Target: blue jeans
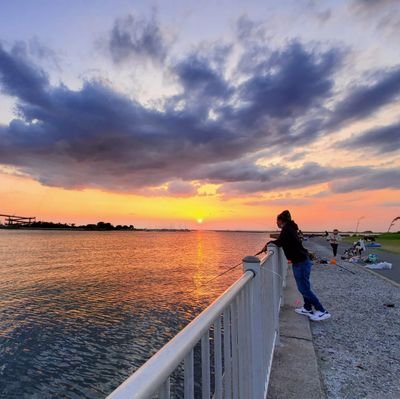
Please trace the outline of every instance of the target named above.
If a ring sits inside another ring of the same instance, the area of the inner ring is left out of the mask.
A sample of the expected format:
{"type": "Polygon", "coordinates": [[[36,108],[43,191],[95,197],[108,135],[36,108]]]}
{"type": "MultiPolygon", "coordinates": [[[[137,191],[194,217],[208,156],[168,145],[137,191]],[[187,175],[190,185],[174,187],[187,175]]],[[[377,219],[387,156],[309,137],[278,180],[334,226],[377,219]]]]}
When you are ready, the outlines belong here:
{"type": "Polygon", "coordinates": [[[297,286],[298,290],[302,294],[304,301],[304,308],[308,310],[312,310],[312,305],[318,311],[324,312],[325,310],[315,294],[311,291],[310,278],[311,269],[313,264],[309,259],[305,260],[305,261],[297,263],[293,263],[293,272],[297,286]]]}

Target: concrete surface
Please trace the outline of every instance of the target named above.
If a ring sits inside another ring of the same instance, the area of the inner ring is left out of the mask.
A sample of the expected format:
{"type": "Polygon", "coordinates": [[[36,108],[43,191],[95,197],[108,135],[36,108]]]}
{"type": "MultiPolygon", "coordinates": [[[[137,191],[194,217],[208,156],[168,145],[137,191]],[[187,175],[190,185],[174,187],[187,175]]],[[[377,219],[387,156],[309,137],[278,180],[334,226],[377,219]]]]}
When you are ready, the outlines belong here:
{"type": "MultiPolygon", "coordinates": [[[[385,277],[393,281],[398,284],[400,284],[400,265],[399,258],[400,260],[400,255],[386,251],[384,245],[383,247],[375,248],[371,247],[367,247],[365,252],[363,252],[363,256],[366,256],[370,254],[375,254],[378,258],[378,262],[386,261],[387,262],[392,263],[392,269],[382,269],[384,270],[374,269],[373,271],[381,276],[385,277]]],[[[371,270],[370,268],[366,270],[371,270]]]]}
{"type": "MultiPolygon", "coordinates": [[[[311,284],[319,299],[333,316],[325,322],[310,323],[314,346],[324,391],[328,399],[400,399],[400,385],[399,381],[400,369],[400,292],[398,284],[359,265],[338,260],[338,265],[315,263],[311,274],[311,284]]],[[[321,238],[315,237],[305,242],[305,246],[315,253],[318,257],[329,257],[333,254],[328,243],[321,238]]],[[[395,264],[399,264],[400,256],[395,264]]]]}
{"type": "MultiPolygon", "coordinates": [[[[310,322],[307,317],[295,313],[294,308],[302,305],[302,299],[295,286],[292,270],[288,270],[288,284],[284,294],[285,305],[281,310],[281,345],[275,349],[267,399],[382,399],[400,399],[400,386],[398,377],[400,372],[400,285],[394,281],[393,274],[388,275],[367,269],[363,266],[338,260],[338,265],[322,264],[314,263],[311,279],[313,290],[327,309],[331,312],[333,318],[322,322],[310,322]]],[[[316,237],[306,242],[305,246],[314,252],[317,256],[331,258],[332,252],[326,240],[316,237]]],[[[391,261],[396,268],[400,267],[400,256],[381,253],[381,259],[391,261]]],[[[338,254],[343,250],[344,244],[338,254]]]]}
{"type": "Polygon", "coordinates": [[[317,360],[313,344],[309,321],[308,317],[296,314],[293,309],[302,305],[302,300],[300,295],[297,290],[290,266],[288,270],[287,285],[284,294],[284,305],[281,310],[280,321],[280,329],[281,345],[276,347],[273,361],[267,399],[324,399],[325,397],[321,383],[317,360]]]}

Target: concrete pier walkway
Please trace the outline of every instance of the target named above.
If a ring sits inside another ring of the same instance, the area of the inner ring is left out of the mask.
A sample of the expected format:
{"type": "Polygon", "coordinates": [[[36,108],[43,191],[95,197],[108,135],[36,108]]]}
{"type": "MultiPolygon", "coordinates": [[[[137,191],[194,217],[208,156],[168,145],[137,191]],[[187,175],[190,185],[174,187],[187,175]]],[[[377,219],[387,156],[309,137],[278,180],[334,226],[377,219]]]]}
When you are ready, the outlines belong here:
{"type": "MultiPolygon", "coordinates": [[[[366,269],[362,266],[339,261],[339,265],[323,264],[315,263],[311,277],[313,290],[332,315],[330,319],[319,322],[311,322],[304,316],[295,314],[294,308],[302,305],[302,299],[296,289],[291,269],[289,272],[288,285],[285,292],[285,303],[281,315],[281,346],[276,348],[272,370],[268,399],[312,399],[316,398],[325,399],[400,399],[400,344],[400,289],[398,285],[366,269]],[[339,267],[341,265],[353,273],[339,267]]],[[[315,237],[305,242],[305,246],[319,256],[330,258],[331,250],[325,240],[315,237]]]]}
{"type": "Polygon", "coordinates": [[[268,393],[268,399],[324,399],[325,396],[319,373],[319,367],[315,351],[308,317],[299,315],[294,312],[294,307],[299,307],[298,302],[300,297],[298,293],[292,272],[291,266],[289,266],[288,273],[287,284],[284,295],[284,304],[281,310],[280,321],[280,343],[275,350],[268,393]]]}

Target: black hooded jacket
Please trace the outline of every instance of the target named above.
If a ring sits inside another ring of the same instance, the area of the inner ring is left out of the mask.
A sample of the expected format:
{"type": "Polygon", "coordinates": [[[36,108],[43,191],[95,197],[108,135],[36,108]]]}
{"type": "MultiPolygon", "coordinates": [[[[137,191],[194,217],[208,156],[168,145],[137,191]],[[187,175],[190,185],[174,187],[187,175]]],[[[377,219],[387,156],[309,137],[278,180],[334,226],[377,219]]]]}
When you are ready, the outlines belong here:
{"type": "Polygon", "coordinates": [[[283,226],[280,234],[277,240],[268,242],[283,248],[286,258],[294,263],[304,262],[308,257],[308,252],[303,246],[298,234],[298,227],[296,223],[292,221],[289,221],[283,226]]]}

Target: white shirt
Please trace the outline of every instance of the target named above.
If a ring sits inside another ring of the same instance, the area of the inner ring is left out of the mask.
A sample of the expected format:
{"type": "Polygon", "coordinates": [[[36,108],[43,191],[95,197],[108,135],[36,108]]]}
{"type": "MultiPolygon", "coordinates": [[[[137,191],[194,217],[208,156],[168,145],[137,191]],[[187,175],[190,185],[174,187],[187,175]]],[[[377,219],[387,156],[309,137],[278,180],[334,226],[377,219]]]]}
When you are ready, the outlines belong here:
{"type": "Polygon", "coordinates": [[[338,244],[340,240],[341,242],[341,237],[339,233],[338,234],[330,233],[328,237],[328,241],[332,244],[338,244]]]}

